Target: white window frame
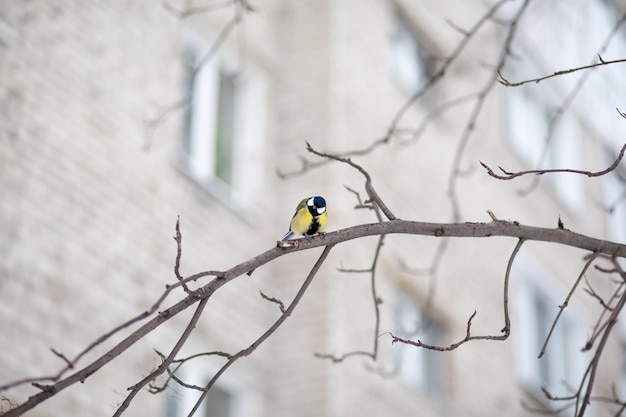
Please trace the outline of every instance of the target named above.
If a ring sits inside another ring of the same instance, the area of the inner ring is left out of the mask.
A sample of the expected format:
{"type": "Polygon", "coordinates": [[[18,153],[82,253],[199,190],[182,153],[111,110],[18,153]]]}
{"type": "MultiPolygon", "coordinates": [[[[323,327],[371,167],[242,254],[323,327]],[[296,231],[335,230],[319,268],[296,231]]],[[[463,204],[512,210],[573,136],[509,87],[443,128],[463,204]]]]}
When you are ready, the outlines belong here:
{"type": "MultiPolygon", "coordinates": [[[[621,243],[626,243],[626,195],[626,182],[620,178],[620,167],[618,166],[615,171],[609,173],[603,177],[603,196],[606,207],[614,206],[613,211],[607,214],[607,234],[609,239],[621,243]]],[[[607,150],[605,161],[608,166],[614,162],[614,155],[610,155],[607,150]]]]}
{"type": "Polygon", "coordinates": [[[563,404],[548,400],[540,388],[544,385],[553,396],[568,396],[572,394],[563,383],[564,380],[570,387],[578,387],[590,358],[590,353],[581,351],[587,340],[588,325],[583,315],[571,302],[561,316],[551,337],[543,358],[537,359],[546,337],[539,335],[548,331],[559,310],[567,294],[567,289],[557,290],[557,286],[549,280],[549,274],[525,256],[519,255],[513,271],[513,300],[512,338],[514,347],[516,376],[522,388],[551,410],[563,404]],[[547,308],[543,330],[536,327],[540,320],[536,306],[538,298],[543,300],[547,308]],[[548,374],[548,380],[541,376],[548,374]]]}
{"type": "Polygon", "coordinates": [[[15,30],[7,23],[4,20],[0,19],[0,45],[9,46],[17,37],[15,30]]]}
{"type": "Polygon", "coordinates": [[[401,11],[395,11],[393,19],[393,31],[389,56],[389,68],[393,78],[402,90],[409,95],[416,94],[424,84],[428,78],[431,65],[431,54],[419,40],[419,38],[411,27],[407,18],[401,11]]]}
{"type": "MultiPolygon", "coordinates": [[[[569,113],[562,115],[552,133],[545,157],[541,158],[546,146],[546,140],[551,118],[557,105],[561,105],[556,99],[557,95],[553,94],[546,85],[536,89],[534,84],[507,89],[508,135],[509,141],[513,149],[523,162],[527,169],[555,169],[568,168],[575,169],[579,167],[582,159],[581,150],[581,130],[576,119],[569,113]],[[538,168],[537,163],[542,163],[538,168]]],[[[557,199],[572,211],[581,211],[584,206],[584,189],[581,176],[568,173],[553,173],[547,175],[545,179],[557,199]]]]}
{"type": "MultiPolygon", "coordinates": [[[[228,393],[232,401],[229,415],[224,417],[259,417],[262,413],[259,395],[247,387],[235,376],[231,373],[225,373],[217,380],[214,386],[228,393]]],[[[186,417],[201,395],[200,391],[183,387],[171,379],[165,393],[166,404],[163,408],[168,414],[173,400],[175,405],[175,415],[164,415],[160,417],[186,417]]],[[[208,366],[213,372],[206,371],[207,366],[195,367],[190,363],[187,367],[184,366],[176,373],[183,382],[203,387],[206,386],[217,370],[212,366],[208,366]]],[[[196,414],[199,417],[205,417],[206,403],[202,403],[196,414]]]]}
{"type": "Polygon", "coordinates": [[[193,91],[188,104],[190,113],[188,130],[189,138],[182,139],[188,142],[192,152],[186,153],[182,145],[177,164],[181,170],[212,195],[245,217],[253,218],[257,215],[254,202],[258,197],[261,189],[264,159],[262,155],[265,129],[268,81],[264,73],[247,58],[245,69],[240,71],[239,60],[227,51],[220,51],[209,59],[204,59],[211,47],[211,42],[192,31],[186,31],[184,38],[185,47],[196,57],[195,66],[199,65],[192,84],[193,91]],[[236,93],[234,115],[232,161],[231,182],[227,184],[215,175],[216,138],[220,72],[236,77],[236,93]]]}
{"type": "MultiPolygon", "coordinates": [[[[399,377],[408,385],[418,389],[432,396],[442,395],[445,390],[445,368],[444,359],[440,352],[406,344],[395,344],[394,349],[395,359],[399,377]]],[[[444,330],[443,326],[431,317],[426,315],[415,300],[399,289],[395,304],[395,321],[396,329],[394,334],[410,340],[419,340],[426,344],[435,345],[442,343],[444,330]]]]}

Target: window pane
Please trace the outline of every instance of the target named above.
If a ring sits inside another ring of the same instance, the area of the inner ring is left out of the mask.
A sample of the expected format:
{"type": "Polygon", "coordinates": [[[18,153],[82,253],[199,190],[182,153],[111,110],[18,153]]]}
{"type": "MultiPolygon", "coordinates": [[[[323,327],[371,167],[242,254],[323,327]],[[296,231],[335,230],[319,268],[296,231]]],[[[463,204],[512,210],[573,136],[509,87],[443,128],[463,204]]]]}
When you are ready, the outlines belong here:
{"type": "Polygon", "coordinates": [[[236,107],[236,75],[226,73],[221,70],[219,81],[218,111],[217,118],[215,148],[215,175],[227,184],[231,185],[232,177],[232,167],[234,135],[235,105],[236,107]]]}
{"type": "MultiPolygon", "coordinates": [[[[431,394],[442,391],[442,382],[443,366],[439,352],[410,345],[403,345],[398,348],[397,364],[400,376],[410,385],[423,390],[431,394]]],[[[417,340],[430,345],[440,345],[442,341],[443,330],[439,324],[423,313],[413,301],[402,294],[398,301],[396,313],[396,333],[402,337],[413,340],[417,340]]]]}
{"type": "Polygon", "coordinates": [[[180,399],[178,398],[178,394],[172,387],[168,385],[168,387],[165,393],[166,399],[165,413],[165,417],[179,417],[179,411],[178,406],[180,399]]]}
{"type": "Polygon", "coordinates": [[[192,151],[192,129],[191,129],[193,114],[193,104],[195,66],[197,61],[196,53],[191,48],[187,48],[184,54],[183,61],[185,74],[184,83],[185,111],[184,114],[184,122],[183,126],[184,130],[181,146],[182,157],[186,160],[188,160],[192,151]]]}
{"type": "Polygon", "coordinates": [[[232,395],[227,391],[214,385],[208,393],[204,402],[205,406],[205,417],[230,417],[232,412],[232,395]]]}
{"type": "Polygon", "coordinates": [[[391,70],[396,80],[405,91],[410,94],[416,93],[428,75],[431,60],[430,55],[426,49],[420,44],[416,36],[402,16],[398,14],[395,19],[394,33],[391,48],[391,70]]]}

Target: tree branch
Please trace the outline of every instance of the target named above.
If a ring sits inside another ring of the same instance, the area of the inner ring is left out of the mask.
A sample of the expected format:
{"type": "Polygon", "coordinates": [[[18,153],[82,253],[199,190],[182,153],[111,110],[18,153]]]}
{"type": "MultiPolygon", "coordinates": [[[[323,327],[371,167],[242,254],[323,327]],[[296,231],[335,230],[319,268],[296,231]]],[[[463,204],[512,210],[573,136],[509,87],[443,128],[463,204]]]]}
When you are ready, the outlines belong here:
{"type": "Polygon", "coordinates": [[[540,351],[538,358],[541,358],[544,354],[547,348],[548,343],[551,337],[559,319],[567,306],[568,306],[570,300],[589,267],[595,260],[598,256],[598,253],[593,253],[587,261],[579,274],[577,279],[571,288],[569,293],[564,301],[559,307],[559,311],[556,316],[553,322],[540,351]]]}
{"type": "Polygon", "coordinates": [[[504,76],[498,70],[498,75],[499,77],[497,81],[501,84],[507,87],[515,87],[530,83],[538,83],[544,80],[584,70],[596,68],[602,66],[615,64],[620,63],[625,63],[626,59],[618,59],[616,60],[604,61],[598,54],[599,62],[587,65],[569,69],[565,70],[560,70],[548,75],[516,82],[511,82],[504,78],[504,76]]]}
{"type": "Polygon", "coordinates": [[[116,411],[113,417],[120,417],[128,407],[134,398],[143,388],[147,384],[166,371],[180,350],[184,345],[194,329],[209,299],[210,298],[204,298],[199,303],[194,314],[174,347],[169,354],[156,369],[136,384],[128,388],[130,393],[116,411]]]}
{"type": "MultiPolygon", "coordinates": [[[[412,234],[439,237],[486,237],[505,236],[528,240],[551,242],[617,257],[626,257],[626,245],[619,244],[586,236],[564,229],[551,229],[536,227],[501,221],[495,221],[488,223],[427,223],[397,220],[393,220],[380,223],[366,224],[355,226],[306,239],[299,239],[299,245],[287,248],[275,247],[229,269],[177,303],[163,311],[129,335],[111,349],[88,365],[52,385],[45,387],[44,391],[32,396],[28,400],[6,413],[4,417],[16,417],[33,408],[40,403],[78,382],[82,382],[129,348],[144,336],[171,318],[202,299],[209,298],[220,288],[227,283],[250,270],[257,268],[277,258],[288,254],[321,246],[331,246],[347,241],[367,236],[374,236],[384,234],[412,234]]],[[[188,277],[190,279],[214,274],[214,270],[188,277]]],[[[132,320],[132,324],[149,315],[145,313],[132,320]]],[[[18,384],[8,384],[13,387],[18,384]]]]}
{"type": "Polygon", "coordinates": [[[510,256],[506,270],[504,284],[503,308],[504,314],[504,326],[501,330],[502,335],[471,336],[471,328],[472,322],[477,313],[476,310],[471,314],[466,324],[466,333],[464,338],[450,345],[445,347],[426,344],[418,340],[416,341],[399,337],[389,333],[392,338],[392,344],[398,342],[415,346],[431,350],[442,351],[451,351],[470,341],[479,340],[489,340],[504,341],[510,336],[510,319],[508,301],[510,274],[514,260],[525,241],[525,239],[520,238],[510,256]]]}
{"type": "Polygon", "coordinates": [[[359,165],[353,162],[348,158],[343,158],[330,154],[317,151],[311,147],[311,146],[307,141],[306,146],[308,151],[318,156],[348,164],[359,171],[366,179],[365,188],[369,198],[369,200],[365,203],[370,202],[377,206],[385,215],[390,220],[395,220],[396,218],[394,214],[389,209],[384,202],[379,196],[372,184],[371,177],[368,172],[359,165]]]}
{"type": "Polygon", "coordinates": [[[487,165],[481,161],[479,162],[487,172],[491,176],[497,179],[504,180],[510,180],[521,176],[530,174],[541,175],[548,173],[572,173],[584,175],[588,177],[597,177],[605,175],[614,170],[615,170],[621,161],[626,151],[626,142],[622,147],[616,159],[610,166],[603,170],[594,172],[590,171],[573,169],[544,169],[530,170],[515,172],[510,172],[499,166],[498,167],[504,175],[497,174],[487,165]]]}
{"type": "Polygon", "coordinates": [[[241,358],[249,355],[280,327],[285,320],[290,316],[301,299],[327,257],[334,245],[327,245],[324,250],[312,268],[298,292],[291,303],[275,323],[264,333],[247,348],[229,357],[227,362],[222,367],[214,376],[204,388],[203,392],[188,415],[188,417],[192,417],[198,409],[206,397],[209,391],[220,376],[236,361],[241,358]]]}

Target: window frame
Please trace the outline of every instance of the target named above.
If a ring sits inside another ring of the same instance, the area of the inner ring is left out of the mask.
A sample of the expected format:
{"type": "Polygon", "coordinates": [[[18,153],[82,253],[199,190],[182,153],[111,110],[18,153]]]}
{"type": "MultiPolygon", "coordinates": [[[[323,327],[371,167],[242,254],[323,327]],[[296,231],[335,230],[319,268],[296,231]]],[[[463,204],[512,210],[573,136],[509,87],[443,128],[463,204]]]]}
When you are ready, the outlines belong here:
{"type": "Polygon", "coordinates": [[[7,46],[11,45],[14,40],[16,40],[17,36],[16,32],[7,22],[0,18],[0,45],[4,45],[7,46]]]}
{"type": "Polygon", "coordinates": [[[396,10],[393,14],[392,30],[388,62],[389,71],[394,82],[405,94],[412,96],[419,92],[425,85],[432,74],[434,65],[433,56],[413,27],[412,23],[408,16],[400,10],[396,10]],[[417,74],[412,78],[411,73],[417,74]]]}
{"type": "MultiPolygon", "coordinates": [[[[220,389],[229,396],[231,401],[227,417],[257,417],[261,415],[260,396],[247,387],[233,374],[223,374],[211,389],[220,389]]],[[[165,393],[164,417],[186,417],[201,395],[200,391],[183,387],[171,379],[165,393]]],[[[205,387],[217,371],[213,366],[194,367],[190,366],[186,368],[183,366],[176,371],[176,375],[185,383],[205,387]]],[[[207,404],[205,398],[196,415],[200,417],[213,417],[207,415],[207,404]]]]}
{"type": "Polygon", "coordinates": [[[545,334],[542,338],[537,334],[547,332],[552,324],[566,295],[566,290],[558,291],[554,282],[549,279],[549,274],[526,256],[520,254],[514,268],[513,303],[513,318],[517,331],[512,334],[514,349],[514,364],[516,377],[520,386],[548,409],[553,409],[559,405],[548,399],[542,390],[544,385],[553,396],[572,395],[563,385],[562,381],[578,383],[584,373],[591,352],[580,352],[586,342],[588,326],[583,314],[571,302],[560,317],[543,357],[539,360],[538,355],[545,340],[545,334]],[[539,321],[535,307],[538,297],[547,309],[546,314],[547,321],[543,322],[544,329],[539,329],[535,326],[539,321]],[[576,360],[570,359],[576,354],[576,360]],[[567,361],[568,366],[561,366],[567,361]],[[547,373],[549,380],[544,380],[547,373]],[[553,361],[558,358],[559,364],[553,361]]]}
{"type": "MultiPolygon", "coordinates": [[[[607,235],[609,239],[621,243],[626,243],[626,175],[618,166],[614,171],[607,174],[603,177],[603,195],[604,203],[607,208],[613,207],[613,211],[607,214],[607,235]]],[[[607,166],[614,162],[614,155],[607,149],[604,154],[607,166]]],[[[625,265],[621,261],[620,264],[625,265]]]]}
{"type": "MultiPolygon", "coordinates": [[[[508,89],[506,94],[507,124],[507,141],[514,152],[528,169],[548,169],[577,168],[582,160],[582,129],[574,115],[569,113],[562,114],[548,137],[551,121],[555,115],[557,107],[557,95],[547,85],[537,90],[534,85],[525,85],[508,89]]],[[[568,209],[578,212],[584,208],[584,186],[581,176],[564,173],[555,173],[545,177],[544,181],[558,201],[568,209]]]]}
{"type": "Polygon", "coordinates": [[[204,190],[243,217],[251,222],[259,214],[254,201],[258,198],[263,171],[263,158],[259,156],[262,152],[265,135],[268,80],[263,71],[246,57],[245,70],[234,53],[223,46],[221,50],[209,56],[212,45],[208,38],[188,29],[183,32],[184,69],[187,73],[185,83],[185,112],[183,132],[175,166],[204,190]],[[232,120],[232,143],[230,167],[231,173],[230,184],[217,175],[216,166],[217,147],[219,142],[217,138],[218,120],[218,106],[220,95],[220,77],[232,78],[235,92],[232,120]],[[191,67],[189,63],[189,57],[193,57],[191,67]]]}
{"type": "MultiPolygon", "coordinates": [[[[442,396],[446,390],[446,373],[445,359],[440,352],[406,344],[400,344],[394,348],[394,355],[395,367],[401,380],[412,388],[418,389],[432,397],[442,396]],[[418,373],[409,372],[412,365],[418,367],[418,373]]],[[[399,288],[394,306],[394,324],[396,328],[394,334],[401,337],[412,340],[419,340],[426,344],[435,345],[441,345],[444,341],[446,331],[444,326],[421,308],[420,303],[399,288]],[[416,323],[414,329],[407,329],[408,320],[416,323]],[[424,334],[421,323],[427,323],[428,331],[424,334]]]]}

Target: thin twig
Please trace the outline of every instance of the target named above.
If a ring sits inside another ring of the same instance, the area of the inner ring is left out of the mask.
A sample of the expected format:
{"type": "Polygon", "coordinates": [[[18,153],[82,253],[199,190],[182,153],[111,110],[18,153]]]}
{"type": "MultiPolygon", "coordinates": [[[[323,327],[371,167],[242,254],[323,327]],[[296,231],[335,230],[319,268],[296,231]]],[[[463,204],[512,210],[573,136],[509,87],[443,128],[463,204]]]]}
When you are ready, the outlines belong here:
{"type": "Polygon", "coordinates": [[[327,245],[324,250],[312,268],[300,289],[290,304],[285,311],[274,324],[247,348],[231,356],[228,360],[222,367],[213,377],[204,388],[204,391],[198,399],[187,417],[192,417],[198,409],[219,377],[235,362],[240,358],[248,356],[282,325],[282,324],[292,313],[304,295],[308,287],[315,277],[334,245],[327,245]]]}
{"type": "Polygon", "coordinates": [[[497,73],[499,77],[497,81],[501,84],[507,87],[515,87],[530,83],[538,83],[544,80],[564,75],[573,73],[584,70],[595,68],[602,66],[615,64],[620,63],[625,63],[626,59],[617,59],[608,61],[600,60],[599,62],[565,70],[560,70],[548,75],[516,82],[511,82],[504,78],[500,72],[497,73]]]}
{"type": "Polygon", "coordinates": [[[379,207],[383,213],[384,213],[388,220],[396,220],[395,216],[389,209],[384,202],[379,196],[372,184],[371,177],[368,172],[359,165],[355,163],[348,158],[344,158],[334,155],[317,151],[307,142],[306,145],[306,149],[310,152],[318,156],[334,160],[348,164],[359,171],[366,179],[365,188],[369,198],[369,201],[379,207]]]}
{"type": "MultiPolygon", "coordinates": [[[[205,65],[215,57],[230,35],[233,30],[239,25],[244,15],[242,7],[235,7],[233,16],[224,26],[215,39],[205,54],[200,58],[191,72],[190,76],[193,81],[201,69],[205,65]]],[[[144,148],[149,150],[152,140],[152,136],[157,128],[164,123],[167,118],[171,116],[174,112],[183,109],[188,106],[191,99],[190,93],[188,93],[183,96],[164,106],[158,111],[156,115],[149,119],[145,122],[146,128],[144,135],[144,148]]],[[[189,15],[197,11],[190,11],[189,15]]],[[[188,6],[187,11],[192,10],[188,6]]],[[[187,15],[181,15],[182,19],[187,15]]],[[[166,10],[169,5],[165,5],[166,10]]]]}
{"type": "Polygon", "coordinates": [[[439,346],[426,344],[418,340],[413,340],[402,338],[391,333],[385,333],[390,335],[392,339],[392,344],[398,342],[415,346],[431,350],[442,351],[451,351],[470,341],[477,340],[489,340],[504,341],[509,337],[510,333],[509,296],[509,290],[510,274],[514,260],[526,239],[519,239],[509,259],[505,273],[504,286],[503,306],[504,316],[504,326],[501,330],[502,335],[471,336],[471,328],[472,322],[478,312],[475,311],[471,314],[466,323],[466,332],[464,338],[448,346],[439,346]]]}
{"type": "Polygon", "coordinates": [[[371,351],[359,350],[361,351],[352,351],[338,356],[329,354],[314,353],[314,356],[321,359],[328,359],[335,363],[341,362],[350,357],[359,356],[366,356],[375,361],[378,356],[378,342],[380,327],[380,307],[381,301],[377,293],[376,282],[376,270],[379,258],[383,245],[385,235],[381,235],[378,240],[374,256],[371,267],[366,270],[359,270],[355,271],[351,270],[344,270],[344,272],[370,272],[370,285],[372,304],[374,308],[374,314],[375,318],[374,323],[373,346],[371,351]]]}
{"type": "Polygon", "coordinates": [[[281,312],[281,313],[285,313],[285,307],[284,303],[280,300],[276,298],[268,296],[261,291],[259,291],[260,294],[262,298],[278,305],[281,312]]]}
{"type": "Polygon", "coordinates": [[[180,263],[182,255],[182,234],[180,230],[180,216],[178,216],[176,221],[174,241],[175,240],[177,244],[177,251],[175,261],[174,272],[176,277],[180,282],[182,287],[186,293],[190,294],[191,292],[189,289],[180,273],[180,263]]]}
{"type": "MultiPolygon", "coordinates": [[[[617,319],[623,308],[626,303],[626,290],[622,295],[610,316],[601,338],[599,342],[590,365],[591,369],[586,385],[585,394],[581,402],[580,410],[577,415],[579,417],[583,417],[590,400],[592,391],[593,391],[595,379],[600,359],[613,328],[617,322],[617,319]]],[[[616,267],[623,274],[618,262],[614,258],[614,263],[616,267]]]]}
{"type": "Polygon", "coordinates": [[[600,171],[591,172],[593,171],[570,169],[546,169],[530,170],[515,172],[510,172],[499,166],[498,167],[503,173],[504,175],[497,174],[486,164],[480,161],[480,163],[490,176],[502,180],[510,180],[521,176],[530,174],[541,175],[548,173],[571,173],[585,175],[588,177],[597,177],[605,175],[614,170],[615,170],[621,161],[626,151],[626,142],[622,147],[615,161],[608,167],[600,171]]]}
{"type": "Polygon", "coordinates": [[[414,340],[402,338],[391,333],[385,333],[390,335],[392,339],[392,344],[397,343],[397,342],[423,348],[426,349],[440,351],[450,351],[455,349],[467,342],[471,340],[485,339],[492,340],[500,340],[503,336],[471,336],[471,329],[472,321],[478,312],[474,311],[470,316],[466,324],[466,333],[465,337],[459,341],[448,346],[441,346],[431,345],[424,343],[419,340],[414,340]]]}
{"type": "MultiPolygon", "coordinates": [[[[384,243],[385,235],[381,234],[379,237],[372,262],[369,268],[360,270],[354,269],[346,269],[342,268],[338,270],[343,272],[360,273],[370,273],[370,280],[371,298],[374,309],[374,320],[373,346],[371,351],[362,350],[349,352],[339,356],[328,354],[313,353],[316,358],[328,359],[335,363],[341,362],[350,357],[357,356],[365,356],[369,357],[375,362],[378,356],[378,342],[380,327],[380,307],[381,301],[377,293],[376,280],[376,272],[381,251],[384,243]]],[[[379,223],[383,223],[383,219],[377,205],[373,204],[370,207],[374,212],[379,223]]],[[[345,186],[348,191],[354,194],[357,199],[358,206],[364,206],[363,202],[359,193],[349,187],[345,186]]]]}
{"type": "MultiPolygon", "coordinates": [[[[211,297],[217,290],[230,281],[252,269],[257,268],[281,256],[294,252],[308,250],[315,247],[332,245],[367,236],[401,233],[440,237],[484,237],[505,236],[528,240],[543,241],[570,246],[611,256],[626,257],[626,245],[619,244],[582,235],[568,230],[541,228],[506,222],[474,223],[427,223],[396,220],[379,223],[359,225],[313,237],[309,240],[305,239],[296,247],[288,248],[273,248],[218,274],[213,271],[207,271],[188,278],[195,279],[202,276],[217,275],[214,279],[185,298],[163,311],[133,332],[98,358],[69,376],[57,382],[6,413],[3,417],[16,417],[35,407],[42,402],[78,382],[84,381],[133,345],[144,336],[200,300],[211,297]]],[[[93,345],[97,345],[118,331],[150,315],[145,312],[103,336],[93,345]]],[[[179,280],[162,295],[159,304],[171,289],[180,284],[179,280]]],[[[11,383],[3,387],[15,386],[21,384],[11,383]]]]}
{"type": "Polygon", "coordinates": [[[146,385],[157,377],[165,372],[180,350],[184,345],[194,329],[209,299],[208,297],[200,301],[193,315],[179,339],[168,355],[156,369],[133,386],[128,388],[130,392],[129,394],[118,408],[113,416],[114,417],[120,417],[128,407],[134,398],[146,385]]]}
{"type": "Polygon", "coordinates": [[[494,16],[501,6],[505,4],[509,0],[501,0],[496,3],[483,15],[475,23],[466,33],[448,57],[444,59],[442,64],[439,68],[427,81],[420,90],[410,97],[398,111],[392,120],[388,129],[386,137],[389,138],[393,136],[394,132],[407,111],[439,81],[446,73],[452,64],[461,54],[469,42],[474,36],[483,26],[487,22],[494,16]]]}
{"type": "MultiPolygon", "coordinates": [[[[540,158],[537,162],[537,166],[540,166],[548,155],[550,145],[554,137],[554,132],[560,120],[569,109],[571,105],[590,77],[593,71],[588,71],[583,73],[567,95],[561,104],[553,113],[550,119],[544,139],[544,144],[540,158]]],[[[620,28],[626,21],[626,12],[621,17],[615,24],[604,40],[600,48],[594,56],[598,56],[602,60],[600,56],[607,49],[613,38],[618,32],[620,28]]],[[[529,186],[519,191],[520,195],[524,196],[529,194],[537,188],[539,184],[539,177],[535,177],[529,186]]]]}
{"type": "Polygon", "coordinates": [[[567,307],[573,295],[579,284],[585,275],[588,268],[595,260],[598,256],[598,253],[593,253],[583,267],[571,289],[563,303],[559,306],[559,310],[555,318],[552,323],[551,327],[546,337],[539,354],[537,358],[541,358],[544,354],[546,350],[547,346],[555,328],[562,314],[567,307]]]}
{"type": "MultiPolygon", "coordinates": [[[[483,15],[478,19],[470,29],[461,31],[465,35],[453,50],[443,61],[436,72],[426,81],[422,88],[405,101],[395,114],[390,124],[384,137],[375,140],[369,145],[363,149],[339,153],[333,153],[340,158],[348,158],[358,156],[367,155],[380,146],[388,144],[391,140],[401,130],[398,126],[406,113],[413,105],[416,102],[435,86],[440,79],[444,77],[450,67],[459,57],[476,33],[488,22],[493,19],[496,13],[508,0],[499,0],[483,15]]],[[[326,165],[330,161],[326,160],[312,162],[302,157],[300,158],[301,165],[299,169],[287,172],[276,170],[277,175],[281,178],[285,179],[299,176],[310,170],[326,165]]],[[[441,106],[442,110],[446,110],[470,97],[466,96],[451,101],[449,107],[445,105],[441,106]]],[[[420,131],[425,129],[425,125],[429,123],[430,116],[427,116],[423,123],[416,131],[414,135],[414,139],[421,134],[420,131]]],[[[436,110],[431,113],[433,119],[442,114],[436,110]]]]}
{"type": "Polygon", "coordinates": [[[460,165],[469,141],[473,134],[479,118],[482,113],[488,94],[494,89],[497,79],[497,72],[503,68],[512,44],[517,32],[519,21],[526,10],[530,0],[525,0],[520,6],[509,25],[507,35],[503,42],[496,66],[496,70],[488,79],[478,94],[478,97],[467,121],[466,126],[460,138],[454,154],[451,171],[449,175],[448,184],[448,195],[452,204],[453,216],[454,221],[460,221],[460,208],[456,188],[458,177],[460,173],[460,165]]]}

